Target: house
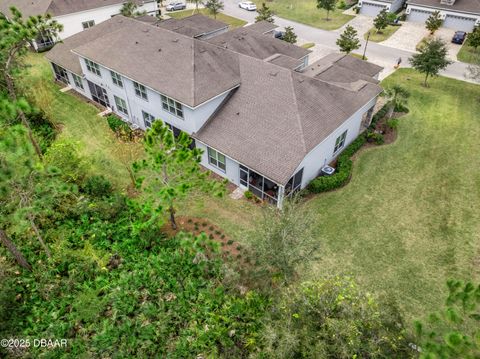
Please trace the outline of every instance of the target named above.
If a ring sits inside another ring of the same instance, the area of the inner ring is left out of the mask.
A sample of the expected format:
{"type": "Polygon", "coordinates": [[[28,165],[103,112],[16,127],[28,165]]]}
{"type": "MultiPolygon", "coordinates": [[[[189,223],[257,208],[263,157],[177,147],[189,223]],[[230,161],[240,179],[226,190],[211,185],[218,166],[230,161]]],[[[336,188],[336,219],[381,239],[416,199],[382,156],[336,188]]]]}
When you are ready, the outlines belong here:
{"type": "Polygon", "coordinates": [[[256,22],[249,25],[248,26],[248,30],[253,30],[265,35],[269,34],[273,35],[275,30],[278,26],[274,23],[263,20],[262,21],[256,22]]]}
{"type": "Polygon", "coordinates": [[[56,79],[67,84],[87,98],[111,109],[132,127],[148,129],[157,118],[163,120],[176,135],[182,130],[192,137],[196,147],[204,149],[201,165],[244,189],[248,189],[260,198],[280,206],[285,197],[304,187],[319,174],[321,168],[332,161],[369,125],[377,97],[382,91],[377,79],[381,67],[346,55],[331,55],[312,64],[308,62],[308,51],[256,31],[246,28],[203,39],[133,19],[118,16],[73,36],[56,45],[47,55],[56,79]]]}
{"type": "Polygon", "coordinates": [[[172,18],[160,21],[156,23],[157,26],[191,37],[201,39],[208,39],[217,35],[227,32],[229,27],[228,24],[222,22],[200,14],[196,14],[180,19],[176,19],[172,18]]]}
{"type": "Polygon", "coordinates": [[[473,31],[474,27],[480,25],[480,0],[408,0],[406,12],[408,21],[424,23],[433,12],[439,11],[443,20],[443,27],[452,29],[458,31],[464,31],[469,32],[473,31]]]}
{"type": "Polygon", "coordinates": [[[385,9],[389,11],[394,13],[402,9],[402,8],[406,0],[360,0],[357,5],[360,10],[359,14],[375,17],[383,10],[385,9]]]}
{"type": "MultiPolygon", "coordinates": [[[[93,26],[109,19],[113,16],[118,15],[122,7],[128,0],[0,0],[0,11],[8,17],[10,13],[10,7],[14,6],[22,13],[25,18],[36,15],[43,15],[50,14],[54,20],[63,25],[63,31],[58,34],[59,39],[64,39],[93,26]]],[[[138,11],[156,15],[158,11],[158,6],[156,0],[133,0],[138,6],[138,11]]],[[[51,47],[55,40],[46,35],[37,40],[34,46],[36,50],[40,50],[51,47]]]]}

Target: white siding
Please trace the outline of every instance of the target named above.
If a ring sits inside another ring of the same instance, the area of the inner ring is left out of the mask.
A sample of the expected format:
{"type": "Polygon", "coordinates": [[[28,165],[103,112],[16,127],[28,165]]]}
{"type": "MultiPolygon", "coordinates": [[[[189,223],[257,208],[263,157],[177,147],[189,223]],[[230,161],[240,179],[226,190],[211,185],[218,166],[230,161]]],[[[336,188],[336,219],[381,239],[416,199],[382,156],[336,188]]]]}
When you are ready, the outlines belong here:
{"type": "MultiPolygon", "coordinates": [[[[84,30],[82,24],[84,22],[94,20],[96,25],[109,19],[114,15],[119,14],[123,4],[116,4],[118,5],[105,6],[81,12],[54,17],[54,19],[64,26],[63,31],[58,35],[62,40],[84,30]]],[[[155,14],[157,10],[157,5],[155,0],[144,4],[138,8],[138,11],[145,11],[149,14],[155,14]]]]}
{"type": "Polygon", "coordinates": [[[226,171],[224,172],[216,167],[209,164],[208,158],[207,147],[206,145],[196,140],[196,147],[203,150],[202,158],[201,161],[201,165],[215,173],[227,179],[234,184],[238,186],[240,185],[240,176],[239,163],[225,155],[226,161],[226,171]]]}
{"type": "Polygon", "coordinates": [[[333,153],[336,140],[346,129],[347,131],[347,135],[343,149],[345,149],[352,141],[356,139],[363,130],[361,126],[363,116],[370,108],[374,106],[376,102],[376,98],[370,101],[339,127],[328,137],[317,146],[309,153],[307,155],[295,171],[294,174],[302,168],[304,168],[302,183],[302,188],[306,187],[311,180],[318,176],[321,168],[335,159],[342,151],[335,154],[333,153]]]}

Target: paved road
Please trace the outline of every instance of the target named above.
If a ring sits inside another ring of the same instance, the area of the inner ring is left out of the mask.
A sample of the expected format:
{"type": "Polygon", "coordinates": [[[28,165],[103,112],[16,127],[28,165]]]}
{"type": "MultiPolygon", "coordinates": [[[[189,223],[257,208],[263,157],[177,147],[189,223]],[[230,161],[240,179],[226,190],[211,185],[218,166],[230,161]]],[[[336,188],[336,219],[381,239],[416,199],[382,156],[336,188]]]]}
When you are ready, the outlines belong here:
{"type": "MultiPolygon", "coordinates": [[[[327,31],[281,18],[275,16],[275,23],[281,27],[292,26],[298,37],[309,42],[313,42],[317,44],[316,48],[320,48],[320,52],[325,55],[329,53],[338,51],[338,46],[335,44],[338,37],[338,32],[332,31],[327,31]]],[[[368,60],[385,68],[381,75],[382,79],[394,71],[393,67],[396,63],[398,58],[402,58],[402,66],[409,67],[408,59],[414,53],[408,51],[402,50],[369,41],[366,54],[368,60]]],[[[257,13],[244,10],[238,7],[238,0],[224,0],[224,13],[244,20],[250,22],[254,22],[257,13]]],[[[455,62],[440,74],[448,77],[474,82],[464,77],[467,71],[468,65],[461,62],[455,62]]],[[[362,55],[365,45],[365,41],[361,39],[362,45],[361,49],[356,52],[362,55]]]]}

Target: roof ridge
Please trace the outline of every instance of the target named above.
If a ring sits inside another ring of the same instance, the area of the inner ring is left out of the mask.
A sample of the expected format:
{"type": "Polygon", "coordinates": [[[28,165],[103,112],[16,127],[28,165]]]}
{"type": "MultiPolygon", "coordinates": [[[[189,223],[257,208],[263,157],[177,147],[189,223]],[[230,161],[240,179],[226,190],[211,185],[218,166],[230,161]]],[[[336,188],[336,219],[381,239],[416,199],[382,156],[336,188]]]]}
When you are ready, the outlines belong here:
{"type": "Polygon", "coordinates": [[[306,144],[305,139],[305,134],[301,118],[300,119],[299,109],[295,87],[293,76],[294,71],[290,71],[289,76],[291,86],[293,93],[293,97],[294,103],[296,110],[296,116],[298,124],[300,128],[301,137],[302,145],[304,152],[304,153],[308,153],[306,144]]]}

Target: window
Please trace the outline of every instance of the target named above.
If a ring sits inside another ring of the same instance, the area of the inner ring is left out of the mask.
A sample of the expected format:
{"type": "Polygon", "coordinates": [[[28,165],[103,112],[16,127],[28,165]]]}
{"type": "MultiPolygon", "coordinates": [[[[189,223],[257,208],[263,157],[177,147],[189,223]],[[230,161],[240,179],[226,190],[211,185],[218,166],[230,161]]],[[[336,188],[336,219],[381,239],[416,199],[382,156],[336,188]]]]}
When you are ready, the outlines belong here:
{"type": "Polygon", "coordinates": [[[123,88],[123,84],[121,76],[118,73],[111,71],[110,70],[111,74],[112,80],[114,84],[118,86],[123,88]]]}
{"type": "Polygon", "coordinates": [[[303,168],[297,172],[294,176],[292,176],[285,187],[285,192],[286,196],[290,196],[300,189],[301,187],[303,175],[303,168]]]}
{"type": "Polygon", "coordinates": [[[74,82],[76,87],[82,89],[82,90],[84,89],[83,82],[80,76],[77,75],[72,73],[72,78],[73,76],[74,82]]]}
{"type": "Polygon", "coordinates": [[[344,147],[346,137],[347,133],[347,131],[345,131],[337,138],[335,144],[334,153],[338,153],[336,152],[340,150],[340,149],[344,147]]]}
{"type": "Polygon", "coordinates": [[[82,22],[82,26],[85,31],[87,29],[94,26],[95,25],[95,21],[93,20],[88,20],[90,21],[82,22]]]}
{"type": "Polygon", "coordinates": [[[214,166],[220,169],[224,172],[226,172],[226,160],[224,155],[212,149],[213,148],[208,147],[208,155],[209,163],[214,166]]]}
{"type": "Polygon", "coordinates": [[[155,117],[150,114],[145,112],[146,111],[142,111],[143,119],[144,119],[144,123],[146,128],[151,128],[152,125],[155,120],[155,117]]]}
{"type": "Polygon", "coordinates": [[[88,71],[89,71],[101,77],[101,75],[100,68],[98,64],[91,61],[87,59],[85,59],[86,66],[88,71]]]}
{"type": "Polygon", "coordinates": [[[163,95],[161,95],[162,105],[163,109],[168,112],[178,117],[183,118],[183,112],[182,105],[176,101],[163,95]]]}
{"type": "Polygon", "coordinates": [[[57,80],[62,82],[68,84],[70,83],[67,72],[64,68],[53,63],[52,64],[54,70],[55,76],[57,80]]]}
{"type": "Polygon", "coordinates": [[[145,86],[142,85],[136,82],[134,82],[134,86],[136,95],[144,99],[144,100],[148,100],[147,93],[145,86]]]}
{"type": "Polygon", "coordinates": [[[116,96],[114,96],[115,101],[118,111],[128,116],[128,111],[126,101],[116,96]]]}

